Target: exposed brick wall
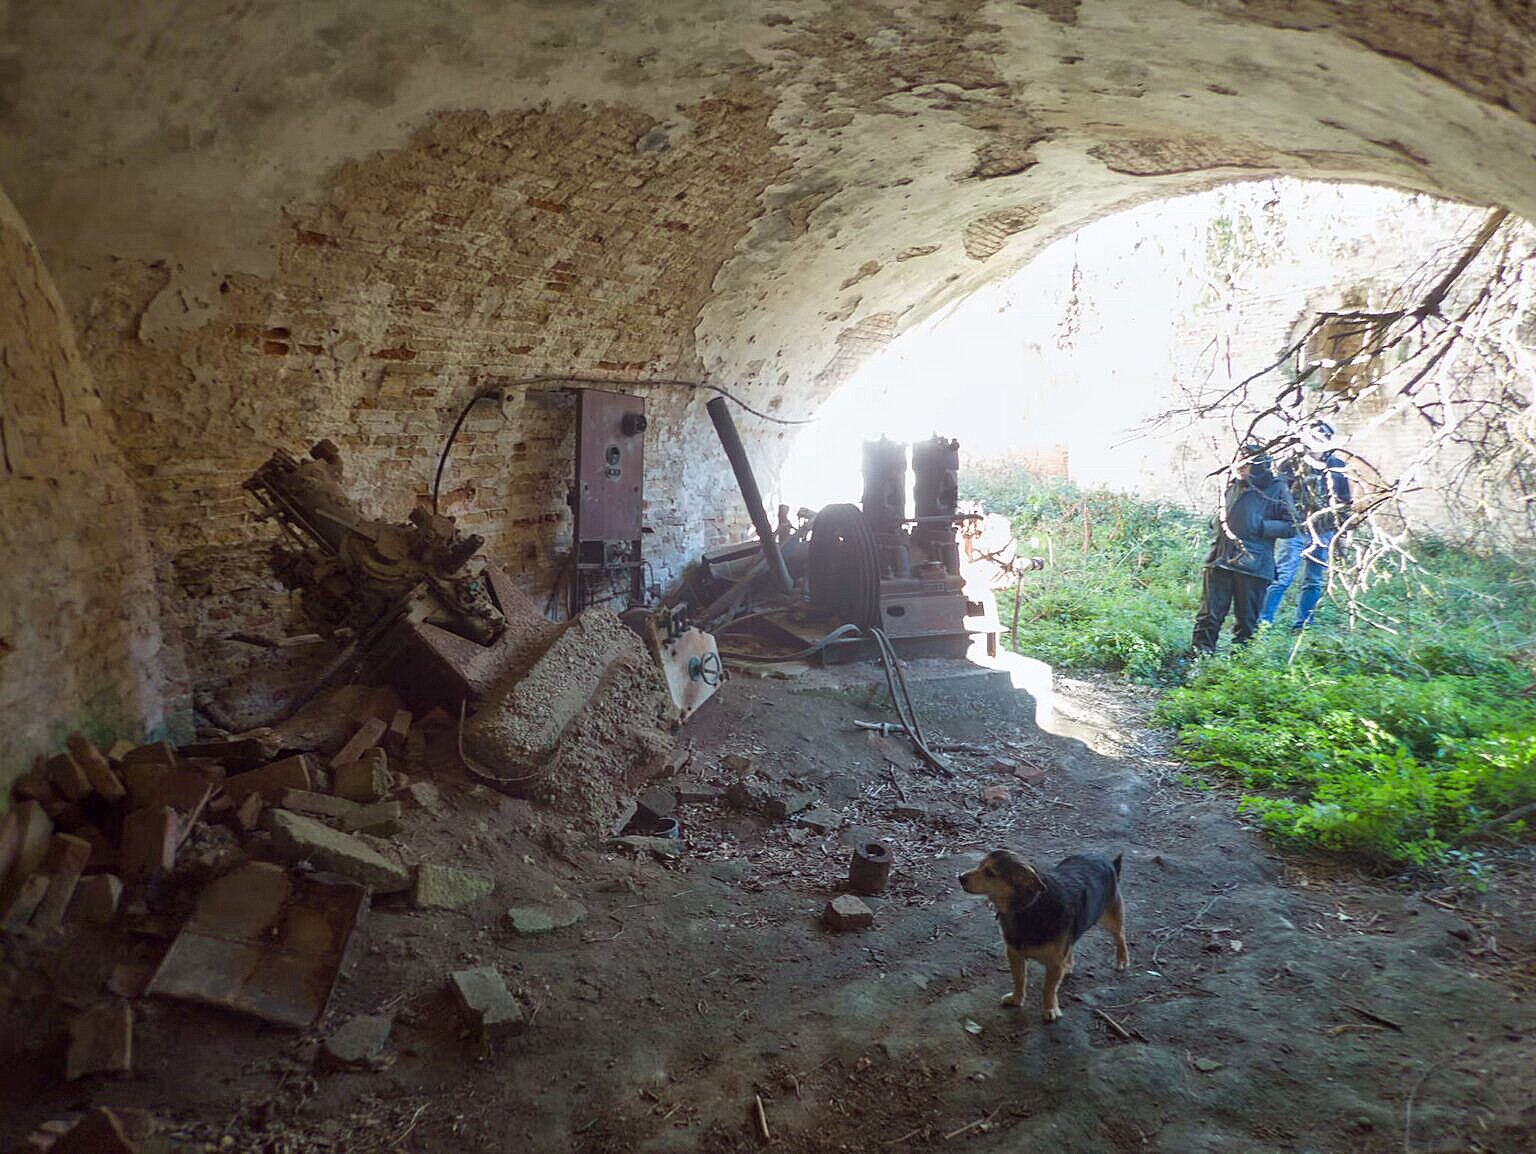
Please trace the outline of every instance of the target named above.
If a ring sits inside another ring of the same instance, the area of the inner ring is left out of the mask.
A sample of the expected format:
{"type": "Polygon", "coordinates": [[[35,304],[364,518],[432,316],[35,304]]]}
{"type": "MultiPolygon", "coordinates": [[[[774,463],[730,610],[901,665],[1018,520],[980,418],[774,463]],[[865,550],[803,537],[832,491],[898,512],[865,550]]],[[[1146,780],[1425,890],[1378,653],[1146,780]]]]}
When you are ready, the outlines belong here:
{"type": "MultiPolygon", "coordinates": [[[[249,665],[260,654],[217,638],[236,629],[301,629],[264,562],[275,529],[259,524],[241,482],[279,445],[299,454],[325,436],[342,449],[351,488],[372,514],[400,519],[429,494],[437,455],[457,412],[479,382],[547,375],[596,375],[649,396],[647,544],[659,580],[739,524],[738,501],[703,410],[706,395],[680,388],[637,389],[624,382],[649,377],[698,377],[692,332],[716,271],[759,210],[761,190],[779,174],[765,103],[749,84],[684,108],[687,131],[657,135],[655,121],[632,109],[564,107],[502,114],[456,113],[436,116],[401,148],[341,166],[318,203],[290,205],[274,226],[276,273],[223,277],[214,300],[189,304],[175,295],[176,268],[123,261],[90,311],[82,340],[118,424],[132,474],[143,492],[151,535],[175,575],[168,610],[182,634],[199,693],[249,665]]],[[[504,411],[484,402],[465,421],[444,479],[442,509],[488,540],[488,552],[534,593],[548,590],[571,528],[565,497],[572,466],[571,406],[557,396],[535,390],[517,394],[504,411]]]]}
{"type": "Polygon", "coordinates": [[[0,742],[0,798],[10,796],[5,784],[29,767],[35,754],[56,752],[71,729],[80,728],[96,739],[142,735],[163,728],[163,665],[153,571],[136,495],[124,471],[110,422],[76,347],[67,316],[29,235],[8,199],[0,194],[0,365],[0,665],[0,715],[6,727],[0,742]]]}

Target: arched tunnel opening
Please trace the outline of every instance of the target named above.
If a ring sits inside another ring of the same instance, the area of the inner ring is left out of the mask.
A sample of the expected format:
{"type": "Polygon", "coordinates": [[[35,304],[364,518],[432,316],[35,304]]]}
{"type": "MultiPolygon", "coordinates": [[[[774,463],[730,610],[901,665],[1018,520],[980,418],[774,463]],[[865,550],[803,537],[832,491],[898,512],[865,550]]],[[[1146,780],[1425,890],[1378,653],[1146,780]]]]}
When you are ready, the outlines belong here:
{"type": "Polygon", "coordinates": [[[1520,5],[1147,0],[573,4],[108,5],[13,3],[0,21],[0,719],[1,1142],[54,1151],[974,1149],[1526,1149],[1532,1136],[1530,818],[1536,800],[1530,587],[1536,23],[1520,5]],[[1083,741],[1041,728],[1049,683],[1008,676],[1021,656],[1059,669],[1057,704],[1083,741]]]}

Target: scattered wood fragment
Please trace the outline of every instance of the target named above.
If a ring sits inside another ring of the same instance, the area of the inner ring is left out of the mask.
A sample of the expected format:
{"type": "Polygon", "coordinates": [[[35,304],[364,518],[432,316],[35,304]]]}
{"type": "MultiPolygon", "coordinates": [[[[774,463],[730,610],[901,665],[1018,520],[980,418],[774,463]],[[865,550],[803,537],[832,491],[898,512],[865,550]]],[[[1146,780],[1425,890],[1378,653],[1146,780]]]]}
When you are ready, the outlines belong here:
{"type": "Polygon", "coordinates": [[[772,1139],[761,1095],[755,1095],[754,1117],[759,1137],[764,1144],[770,1143],[772,1139]]]}
{"type": "Polygon", "coordinates": [[[943,1141],[950,1141],[974,1129],[988,1126],[1001,1110],[1000,1106],[991,1113],[982,1118],[977,1119],[944,1135],[943,1141]]]}
{"type": "Polygon", "coordinates": [[[1149,1040],[1136,1029],[1126,1027],[1107,1013],[1097,1008],[1092,1008],[1093,1014],[1100,1019],[1117,1035],[1125,1040],[1137,1040],[1145,1043],[1149,1040]]]}
{"type": "Polygon", "coordinates": [[[1344,1007],[1369,1021],[1398,1032],[1404,1031],[1402,1025],[1390,1019],[1358,1006],[1346,1003],[1344,1007]]]}

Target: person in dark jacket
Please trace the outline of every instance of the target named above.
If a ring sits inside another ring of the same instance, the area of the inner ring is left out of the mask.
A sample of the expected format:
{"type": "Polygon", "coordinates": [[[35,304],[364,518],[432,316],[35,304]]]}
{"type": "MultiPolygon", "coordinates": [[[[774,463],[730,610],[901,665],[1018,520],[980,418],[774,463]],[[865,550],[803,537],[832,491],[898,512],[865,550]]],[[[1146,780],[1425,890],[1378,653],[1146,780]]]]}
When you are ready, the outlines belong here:
{"type": "Polygon", "coordinates": [[[1226,487],[1224,506],[1213,545],[1205,560],[1203,592],[1193,634],[1193,648],[1199,653],[1214,653],[1224,620],[1230,609],[1234,616],[1233,643],[1242,645],[1255,633],[1267,589],[1275,577],[1274,540],[1293,537],[1297,532],[1295,507],[1288,486],[1274,475],[1270,458],[1260,445],[1248,445],[1243,447],[1238,474],[1226,487]]]}
{"type": "Polygon", "coordinates": [[[1317,420],[1302,437],[1307,453],[1287,477],[1302,523],[1298,534],[1282,543],[1276,563],[1276,577],[1268,589],[1259,622],[1273,623],[1285,594],[1300,571],[1302,576],[1293,631],[1301,631],[1309,625],[1324,591],[1335,538],[1352,505],[1352,491],[1343,460],[1329,447],[1335,432],[1329,422],[1317,420]]]}

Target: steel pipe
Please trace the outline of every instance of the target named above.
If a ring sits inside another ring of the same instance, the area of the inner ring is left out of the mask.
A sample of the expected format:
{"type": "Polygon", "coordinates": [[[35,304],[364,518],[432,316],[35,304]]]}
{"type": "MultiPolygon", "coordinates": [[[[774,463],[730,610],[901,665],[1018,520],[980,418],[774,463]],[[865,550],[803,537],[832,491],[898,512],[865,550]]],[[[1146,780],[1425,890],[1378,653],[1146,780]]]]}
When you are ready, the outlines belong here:
{"type": "Polygon", "coordinates": [[[774,528],[767,515],[757,483],[725,397],[716,397],[707,403],[706,407],[730,463],[759,540],[768,572],[785,594],[793,591],[793,584],[775,536],[774,528]]]}

